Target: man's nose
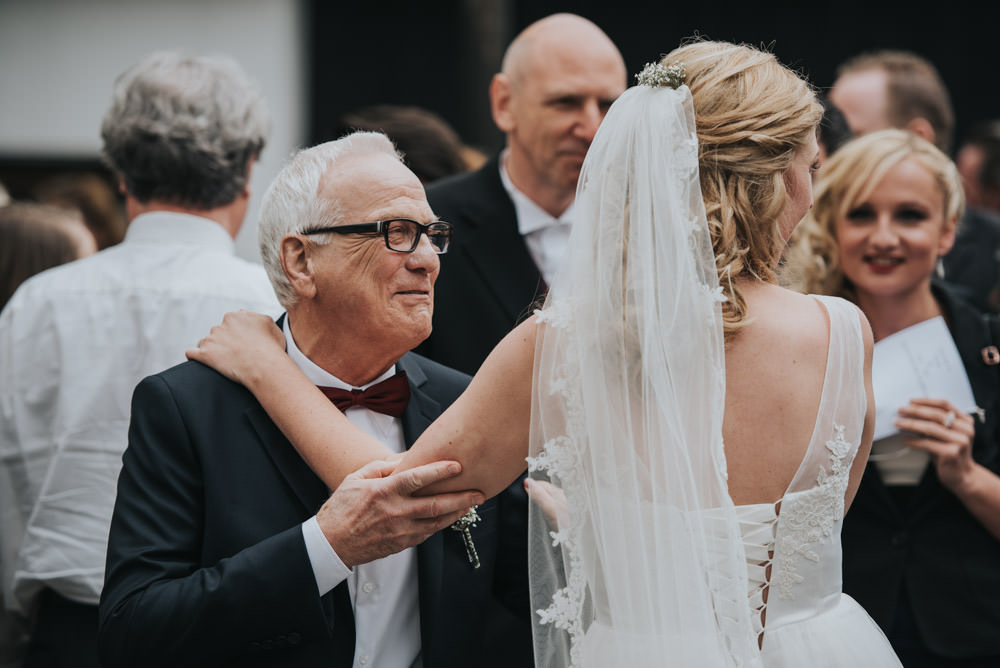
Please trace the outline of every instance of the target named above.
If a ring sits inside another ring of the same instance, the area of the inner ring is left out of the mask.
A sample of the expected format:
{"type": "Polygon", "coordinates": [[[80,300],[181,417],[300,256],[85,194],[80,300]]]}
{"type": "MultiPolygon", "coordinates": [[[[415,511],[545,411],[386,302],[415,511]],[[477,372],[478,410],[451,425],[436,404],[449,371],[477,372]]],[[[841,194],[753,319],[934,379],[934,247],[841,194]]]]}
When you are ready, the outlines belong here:
{"type": "Polygon", "coordinates": [[[580,110],[577,122],[574,126],[574,135],[590,143],[593,139],[600,124],[603,119],[604,114],[597,100],[591,100],[586,101],[580,110]]]}
{"type": "Polygon", "coordinates": [[[435,248],[426,235],[422,233],[416,248],[412,252],[408,254],[407,261],[408,268],[415,271],[420,270],[431,272],[437,272],[440,266],[440,260],[435,248]]]}

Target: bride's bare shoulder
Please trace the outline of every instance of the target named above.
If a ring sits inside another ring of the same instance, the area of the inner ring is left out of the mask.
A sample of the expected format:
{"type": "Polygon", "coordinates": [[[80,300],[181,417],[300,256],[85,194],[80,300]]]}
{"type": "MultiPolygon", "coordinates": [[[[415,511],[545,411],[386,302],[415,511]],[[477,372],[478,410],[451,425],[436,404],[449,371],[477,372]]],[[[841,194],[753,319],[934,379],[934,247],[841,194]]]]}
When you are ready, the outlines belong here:
{"type": "Polygon", "coordinates": [[[785,289],[774,285],[763,285],[756,289],[745,291],[751,325],[748,329],[756,329],[769,336],[791,337],[809,344],[827,340],[829,333],[829,316],[822,304],[814,297],[785,289]]]}

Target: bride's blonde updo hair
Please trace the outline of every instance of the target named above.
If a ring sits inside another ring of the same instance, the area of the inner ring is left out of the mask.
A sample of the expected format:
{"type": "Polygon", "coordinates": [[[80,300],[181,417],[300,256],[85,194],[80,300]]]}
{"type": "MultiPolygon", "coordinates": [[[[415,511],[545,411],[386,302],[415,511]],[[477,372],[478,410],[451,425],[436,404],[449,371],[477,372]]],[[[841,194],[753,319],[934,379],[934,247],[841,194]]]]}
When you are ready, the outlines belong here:
{"type": "Polygon", "coordinates": [[[823,111],[810,84],[767,52],[748,46],[722,42],[698,41],[677,48],[660,61],[665,65],[684,63],[687,85],[692,93],[699,148],[700,180],[720,281],[727,299],[723,306],[724,329],[727,342],[746,322],[746,303],[735,281],[746,277],[775,283],[775,271],[785,243],[777,226],[788,196],[784,176],[797,150],[816,132],[823,111]]]}

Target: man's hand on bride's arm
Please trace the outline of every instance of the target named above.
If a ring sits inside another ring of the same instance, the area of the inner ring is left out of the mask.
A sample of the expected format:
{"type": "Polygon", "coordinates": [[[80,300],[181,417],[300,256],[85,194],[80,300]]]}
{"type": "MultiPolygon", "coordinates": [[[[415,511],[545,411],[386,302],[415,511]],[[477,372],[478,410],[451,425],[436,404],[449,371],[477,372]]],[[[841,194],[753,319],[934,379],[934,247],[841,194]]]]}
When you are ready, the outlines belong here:
{"type": "Polygon", "coordinates": [[[226,313],[221,324],[212,327],[208,335],[199,342],[197,347],[188,349],[186,355],[188,359],[205,364],[230,379],[250,387],[267,375],[269,368],[283,363],[285,343],[284,335],[269,316],[244,310],[226,313]]]}
{"type": "Polygon", "coordinates": [[[428,496],[414,496],[428,485],[456,476],[462,467],[454,461],[439,461],[395,473],[395,462],[373,461],[348,476],[317,513],[317,521],[328,541],[343,563],[350,567],[390,555],[418,544],[461,518],[471,506],[482,503],[485,497],[477,491],[450,492],[428,496]]]}

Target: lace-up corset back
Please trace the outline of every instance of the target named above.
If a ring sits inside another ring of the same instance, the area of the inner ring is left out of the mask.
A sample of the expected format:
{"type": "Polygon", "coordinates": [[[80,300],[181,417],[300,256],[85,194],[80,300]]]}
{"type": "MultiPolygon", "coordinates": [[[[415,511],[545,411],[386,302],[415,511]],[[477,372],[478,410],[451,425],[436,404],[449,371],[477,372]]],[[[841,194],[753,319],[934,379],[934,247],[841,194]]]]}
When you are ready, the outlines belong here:
{"type": "Polygon", "coordinates": [[[824,387],[811,442],[792,481],[779,503],[738,506],[737,511],[746,553],[750,585],[749,599],[753,623],[758,634],[790,623],[807,619],[835,607],[841,596],[841,555],[840,532],[849,473],[860,443],[866,407],[863,371],[864,351],[857,311],[853,304],[837,298],[816,297],[828,310],[830,322],[830,338],[824,387]]]}

